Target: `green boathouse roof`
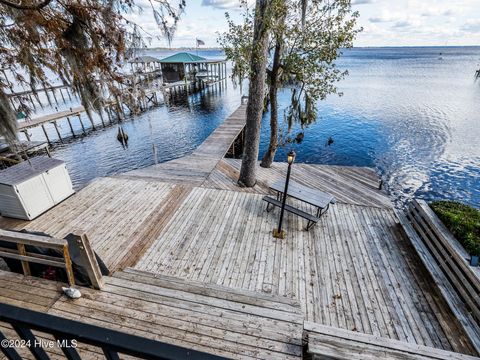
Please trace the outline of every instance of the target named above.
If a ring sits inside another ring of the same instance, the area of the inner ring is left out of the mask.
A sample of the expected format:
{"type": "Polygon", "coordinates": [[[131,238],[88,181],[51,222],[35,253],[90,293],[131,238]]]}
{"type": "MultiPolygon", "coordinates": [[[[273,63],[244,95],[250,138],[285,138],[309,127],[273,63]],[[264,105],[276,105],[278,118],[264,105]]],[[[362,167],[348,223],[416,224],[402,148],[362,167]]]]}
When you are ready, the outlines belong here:
{"type": "Polygon", "coordinates": [[[196,62],[200,62],[207,61],[207,59],[190,53],[185,52],[181,52],[170,56],[160,60],[161,63],[183,63],[196,62]]]}

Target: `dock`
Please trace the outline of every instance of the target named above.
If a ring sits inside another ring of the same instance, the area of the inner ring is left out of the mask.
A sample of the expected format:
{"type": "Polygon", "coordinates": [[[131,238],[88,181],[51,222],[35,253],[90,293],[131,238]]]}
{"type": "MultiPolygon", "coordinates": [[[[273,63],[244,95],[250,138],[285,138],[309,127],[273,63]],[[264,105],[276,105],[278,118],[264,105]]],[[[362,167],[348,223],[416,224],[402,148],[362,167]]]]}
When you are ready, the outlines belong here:
{"type": "MultiPolygon", "coordinates": [[[[97,179],[73,196],[33,221],[28,222],[0,217],[0,228],[43,232],[61,239],[74,230],[87,233],[92,246],[111,271],[102,290],[82,289],[83,297],[77,300],[69,300],[59,292],[60,283],[0,271],[0,302],[20,306],[230,358],[301,359],[307,351],[338,358],[473,359],[479,355],[439,291],[402,228],[391,201],[379,187],[379,178],[370,168],[299,164],[292,166],[292,180],[333,194],[337,201],[310,232],[305,230],[306,221],[289,213],[284,220],[287,237],[282,240],[273,238],[271,233],[278,220],[278,211],[266,212],[262,198],[271,183],[286,176],[287,163],[274,163],[271,169],[259,168],[257,185],[253,188],[240,188],[236,185],[241,161],[224,157],[237,137],[242,136],[246,106],[242,105],[191,154],[178,159],[111,177],[97,179]]],[[[95,349],[81,348],[90,358],[95,358],[95,349]]],[[[294,202],[305,211],[314,211],[307,204],[294,202]]]]}

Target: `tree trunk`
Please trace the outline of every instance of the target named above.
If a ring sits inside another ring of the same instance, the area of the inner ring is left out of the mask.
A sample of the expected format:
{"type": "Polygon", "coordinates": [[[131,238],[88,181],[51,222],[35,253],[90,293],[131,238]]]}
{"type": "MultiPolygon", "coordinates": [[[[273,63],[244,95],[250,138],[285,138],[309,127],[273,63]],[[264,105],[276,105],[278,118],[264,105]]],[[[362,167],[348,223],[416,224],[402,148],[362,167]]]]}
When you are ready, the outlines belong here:
{"type": "Polygon", "coordinates": [[[264,89],[265,83],[269,28],[268,24],[271,20],[269,17],[269,11],[272,4],[273,0],[257,0],[256,3],[254,27],[253,46],[251,61],[251,70],[249,88],[249,95],[247,109],[247,115],[245,133],[244,151],[238,184],[244,187],[253,187],[256,183],[256,163],[258,158],[260,135],[260,128],[263,109],[264,95],[265,97],[264,89]]]}
{"type": "Polygon", "coordinates": [[[283,46],[283,40],[281,36],[277,38],[271,74],[269,94],[270,100],[270,139],[269,146],[262,159],[260,166],[265,168],[269,168],[273,162],[278,145],[278,109],[277,96],[281,54],[283,46]]]}

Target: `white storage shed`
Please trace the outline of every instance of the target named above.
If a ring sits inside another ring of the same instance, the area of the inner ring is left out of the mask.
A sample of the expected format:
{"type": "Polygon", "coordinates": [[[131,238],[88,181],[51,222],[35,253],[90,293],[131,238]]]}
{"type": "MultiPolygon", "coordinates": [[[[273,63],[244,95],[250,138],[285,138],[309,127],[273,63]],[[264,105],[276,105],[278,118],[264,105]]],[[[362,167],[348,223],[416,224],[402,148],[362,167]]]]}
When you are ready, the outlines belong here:
{"type": "Polygon", "coordinates": [[[66,168],[64,161],[47,157],[35,157],[30,159],[30,163],[26,161],[8,168],[4,170],[0,171],[0,215],[15,218],[27,220],[32,220],[44,212],[61,202],[74,193],[70,177],[66,168]]]}

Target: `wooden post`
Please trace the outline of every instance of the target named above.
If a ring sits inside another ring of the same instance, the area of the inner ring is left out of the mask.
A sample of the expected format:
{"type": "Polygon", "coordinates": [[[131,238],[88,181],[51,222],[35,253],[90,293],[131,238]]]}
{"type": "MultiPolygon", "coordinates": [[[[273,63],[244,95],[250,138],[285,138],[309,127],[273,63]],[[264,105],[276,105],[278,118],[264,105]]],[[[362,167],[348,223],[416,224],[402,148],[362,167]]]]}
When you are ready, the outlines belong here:
{"type": "Polygon", "coordinates": [[[105,129],[105,123],[103,117],[102,109],[100,109],[100,111],[99,115],[101,119],[102,125],[105,129]]]}
{"type": "Polygon", "coordinates": [[[105,110],[107,113],[107,114],[109,121],[110,125],[112,125],[113,124],[112,119],[111,110],[111,106],[109,106],[105,108],[105,110]]]}
{"type": "Polygon", "coordinates": [[[93,120],[91,116],[88,116],[88,118],[91,124],[93,130],[96,130],[93,120]]]}
{"type": "Polygon", "coordinates": [[[82,129],[84,135],[86,135],[86,133],[85,128],[81,119],[81,115],[80,114],[76,115],[78,116],[82,129]]]}
{"type": "Polygon", "coordinates": [[[40,97],[38,93],[34,93],[34,97],[38,100],[37,101],[43,110],[44,107],[43,106],[42,100],[41,102],[40,97]]]}
{"type": "Polygon", "coordinates": [[[31,95],[32,94],[28,94],[30,102],[32,105],[34,109],[35,111],[36,109],[36,107],[31,95]]]}
{"type": "Polygon", "coordinates": [[[51,101],[50,96],[48,94],[48,90],[46,89],[42,90],[44,91],[45,95],[50,106],[54,106],[53,105],[51,101]]]}
{"type": "Polygon", "coordinates": [[[54,122],[51,123],[54,125],[54,126],[60,141],[63,143],[63,140],[61,136],[58,128],[57,123],[55,120],[54,122]]]}
{"type": "Polygon", "coordinates": [[[41,126],[46,137],[48,143],[51,144],[51,142],[46,131],[46,130],[43,123],[42,125],[41,125],[41,126]]]}
{"type": "Polygon", "coordinates": [[[90,243],[86,234],[76,232],[71,235],[72,241],[70,245],[75,247],[78,250],[82,264],[87,273],[93,288],[99,290],[104,286],[104,282],[101,271],[99,266],[94,252],[91,247],[90,243]]]}
{"type": "Polygon", "coordinates": [[[28,132],[27,128],[26,130],[22,130],[22,131],[24,134],[27,140],[27,141],[31,141],[30,137],[28,133],[28,132]]]}
{"type": "Polygon", "coordinates": [[[65,269],[67,273],[67,275],[68,283],[70,287],[74,287],[75,285],[75,281],[74,276],[71,259],[69,253],[68,244],[65,244],[63,248],[63,253],[65,264],[65,269]]]}
{"type": "Polygon", "coordinates": [[[75,138],[76,136],[75,134],[70,120],[69,117],[67,117],[67,121],[68,123],[73,137],[75,138]]]}
{"type": "MultiPolygon", "coordinates": [[[[28,275],[27,276],[31,275],[30,269],[28,261],[21,261],[21,263],[24,275],[28,275]]],[[[17,248],[20,255],[25,256],[27,256],[24,244],[17,244],[17,248]]]]}
{"type": "Polygon", "coordinates": [[[62,88],[59,88],[59,89],[63,102],[66,103],[66,101],[62,91],[62,88]]]}
{"type": "Polygon", "coordinates": [[[55,88],[52,88],[52,93],[56,104],[58,105],[58,101],[56,97],[55,90],[55,88]]]}

